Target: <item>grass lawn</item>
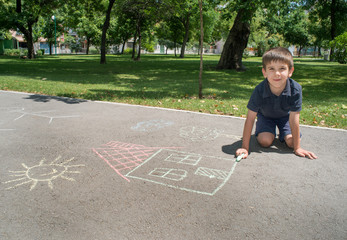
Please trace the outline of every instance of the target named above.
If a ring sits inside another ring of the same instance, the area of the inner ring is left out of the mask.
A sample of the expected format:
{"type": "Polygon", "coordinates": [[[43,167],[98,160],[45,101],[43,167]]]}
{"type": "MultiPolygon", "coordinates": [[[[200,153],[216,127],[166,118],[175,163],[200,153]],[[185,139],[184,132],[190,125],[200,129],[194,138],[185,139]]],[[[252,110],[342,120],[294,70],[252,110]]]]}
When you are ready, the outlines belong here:
{"type": "MultiPolygon", "coordinates": [[[[26,60],[15,57],[0,56],[0,89],[85,99],[118,102],[188,110],[201,112],[245,117],[247,112],[246,105],[255,86],[263,80],[261,69],[261,59],[253,57],[245,59],[244,63],[248,69],[246,72],[238,72],[229,70],[219,71],[214,70],[220,56],[204,55],[203,91],[204,99],[198,99],[199,56],[193,55],[187,55],[184,59],[176,58],[171,55],[142,55],[141,61],[135,62],[131,60],[129,55],[124,56],[108,55],[106,65],[99,65],[99,55],[59,55],[57,56],[43,56],[33,60],[26,60]]],[[[296,58],[293,78],[303,86],[303,109],[301,113],[301,124],[347,129],[347,65],[322,61],[322,60],[296,58]]]]}

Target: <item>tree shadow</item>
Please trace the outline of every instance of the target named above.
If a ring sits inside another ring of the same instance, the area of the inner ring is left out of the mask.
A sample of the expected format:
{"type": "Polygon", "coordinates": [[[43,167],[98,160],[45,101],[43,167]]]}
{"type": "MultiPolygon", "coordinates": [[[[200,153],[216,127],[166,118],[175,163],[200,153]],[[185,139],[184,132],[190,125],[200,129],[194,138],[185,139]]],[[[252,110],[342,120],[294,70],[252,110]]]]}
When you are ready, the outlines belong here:
{"type": "MultiPolygon", "coordinates": [[[[292,154],[293,150],[288,147],[287,147],[285,143],[280,142],[278,138],[275,138],[275,139],[272,145],[268,148],[261,147],[257,141],[255,135],[251,135],[250,145],[250,149],[249,156],[250,154],[251,156],[252,152],[260,153],[265,152],[269,153],[270,152],[274,152],[284,154],[292,154]]],[[[238,148],[241,148],[242,144],[242,140],[240,140],[232,144],[222,146],[222,151],[227,154],[235,156],[235,153],[238,148]]]]}
{"type": "Polygon", "coordinates": [[[87,102],[87,100],[81,99],[77,99],[65,97],[50,96],[46,95],[42,95],[34,94],[35,95],[30,95],[23,99],[27,99],[32,100],[36,102],[44,102],[44,103],[48,102],[52,100],[54,100],[66,103],[67,104],[78,104],[83,102],[87,102]]]}

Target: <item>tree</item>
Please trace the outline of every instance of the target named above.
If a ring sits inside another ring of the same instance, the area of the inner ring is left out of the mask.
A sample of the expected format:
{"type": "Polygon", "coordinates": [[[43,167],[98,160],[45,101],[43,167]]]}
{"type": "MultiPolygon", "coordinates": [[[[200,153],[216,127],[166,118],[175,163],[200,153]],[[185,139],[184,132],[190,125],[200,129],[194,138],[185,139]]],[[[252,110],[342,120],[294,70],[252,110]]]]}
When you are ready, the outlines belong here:
{"type": "Polygon", "coordinates": [[[162,45],[166,46],[166,49],[174,49],[174,53],[176,57],[177,55],[176,50],[179,45],[183,42],[183,37],[184,33],[182,23],[175,18],[171,17],[173,16],[168,16],[168,18],[157,24],[155,28],[155,33],[158,39],[159,44],[162,45]]]}
{"type": "Polygon", "coordinates": [[[233,26],[230,31],[228,37],[225,42],[221,57],[217,66],[217,69],[235,69],[238,71],[243,71],[246,69],[242,63],[242,58],[243,52],[247,45],[250,32],[250,22],[254,13],[256,9],[254,1],[241,0],[239,1],[240,7],[235,18],[233,26]]]}
{"type": "Polygon", "coordinates": [[[200,44],[201,42],[200,49],[200,64],[199,81],[199,91],[198,96],[199,94],[199,99],[202,99],[203,95],[202,94],[202,82],[203,64],[203,44],[204,34],[203,19],[202,0],[199,0],[199,4],[200,20],[200,44]]]}
{"type": "MultiPolygon", "coordinates": [[[[311,26],[312,31],[315,36],[317,43],[322,44],[326,41],[331,41],[335,39],[335,37],[347,31],[347,14],[346,16],[347,9],[347,5],[345,0],[305,0],[303,2],[306,9],[309,13],[309,17],[312,22],[318,23],[311,26]]],[[[329,53],[333,54],[334,50],[332,49],[329,53]]],[[[329,60],[333,60],[332,55],[329,60]]]]}
{"type": "Polygon", "coordinates": [[[100,50],[101,48],[101,53],[100,64],[106,64],[106,37],[107,31],[109,27],[110,23],[110,20],[112,8],[115,2],[115,0],[109,0],[108,7],[106,12],[106,16],[102,29],[101,45],[100,50]]]}
{"type": "Polygon", "coordinates": [[[221,57],[217,66],[218,69],[235,69],[238,71],[243,71],[246,69],[242,62],[242,57],[244,50],[247,46],[249,37],[251,32],[251,23],[257,9],[261,8],[266,9],[267,13],[271,14],[277,18],[278,13],[280,13],[282,9],[287,9],[289,5],[296,1],[284,1],[278,0],[274,1],[266,0],[236,0],[224,5],[224,11],[229,11],[231,16],[233,12],[237,12],[237,14],[232,27],[230,31],[227,39],[225,43],[221,57]]]}
{"type": "Polygon", "coordinates": [[[310,36],[308,30],[308,16],[301,6],[296,6],[291,9],[286,15],[284,19],[285,24],[284,29],[284,36],[287,42],[299,46],[299,50],[298,54],[300,57],[302,48],[309,45],[310,43],[310,36]]]}
{"type": "Polygon", "coordinates": [[[48,17],[52,15],[53,10],[57,8],[60,4],[60,0],[52,0],[38,1],[34,0],[20,1],[19,0],[15,2],[8,0],[3,0],[0,6],[0,25],[7,29],[19,29],[20,32],[23,33],[25,38],[27,42],[28,52],[28,58],[33,59],[35,55],[34,51],[33,28],[34,24],[38,22],[40,16],[48,17]]]}
{"type": "Polygon", "coordinates": [[[41,18],[40,19],[37,25],[40,25],[38,30],[38,34],[33,34],[34,36],[37,35],[37,37],[42,37],[46,38],[48,43],[49,43],[50,53],[51,56],[52,54],[52,45],[55,43],[57,35],[58,36],[60,36],[64,29],[63,28],[60,22],[60,19],[55,16],[56,18],[56,26],[55,25],[55,24],[51,17],[41,18]],[[56,32],[55,29],[55,27],[56,28],[56,32]]]}
{"type": "Polygon", "coordinates": [[[157,17],[157,13],[159,8],[159,1],[155,0],[125,0],[119,3],[120,8],[127,17],[132,20],[135,27],[134,39],[133,52],[133,56],[134,60],[140,60],[141,52],[141,48],[143,33],[149,30],[153,26],[156,21],[157,17]],[[137,56],[135,59],[134,53],[136,42],[137,40],[139,52],[137,52],[137,56]]]}

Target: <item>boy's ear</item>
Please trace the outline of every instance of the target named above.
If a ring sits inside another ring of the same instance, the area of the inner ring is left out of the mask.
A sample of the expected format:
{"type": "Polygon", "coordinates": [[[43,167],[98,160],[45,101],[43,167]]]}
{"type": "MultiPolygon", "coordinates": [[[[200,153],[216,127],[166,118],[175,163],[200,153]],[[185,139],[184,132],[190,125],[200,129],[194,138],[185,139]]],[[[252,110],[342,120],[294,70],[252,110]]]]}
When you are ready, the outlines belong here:
{"type": "Polygon", "coordinates": [[[291,77],[294,71],[294,67],[292,67],[289,71],[289,77],[291,77]]]}
{"type": "Polygon", "coordinates": [[[263,67],[262,70],[262,71],[264,78],[268,77],[266,75],[266,71],[263,67]]]}

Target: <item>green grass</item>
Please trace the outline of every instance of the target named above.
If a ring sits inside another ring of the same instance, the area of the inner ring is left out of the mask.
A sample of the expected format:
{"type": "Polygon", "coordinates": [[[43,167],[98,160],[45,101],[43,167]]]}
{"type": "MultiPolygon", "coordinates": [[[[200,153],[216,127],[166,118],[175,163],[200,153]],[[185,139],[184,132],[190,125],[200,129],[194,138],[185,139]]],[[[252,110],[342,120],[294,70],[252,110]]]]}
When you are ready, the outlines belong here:
{"type": "MultiPolygon", "coordinates": [[[[238,72],[229,70],[219,71],[214,70],[220,56],[204,55],[203,94],[205,99],[198,99],[199,56],[189,55],[182,59],[171,56],[155,55],[143,55],[141,61],[133,62],[129,56],[107,56],[107,65],[99,65],[99,55],[59,55],[57,56],[45,56],[32,60],[26,60],[13,57],[0,57],[0,89],[85,99],[118,102],[188,110],[208,113],[229,115],[245,117],[247,110],[246,105],[255,86],[263,80],[261,69],[261,58],[245,58],[244,63],[248,69],[246,72],[238,72]]],[[[336,63],[325,62],[321,60],[296,58],[293,78],[303,86],[303,109],[301,113],[301,124],[347,129],[347,103],[346,99],[347,85],[347,66],[336,63]]]]}

